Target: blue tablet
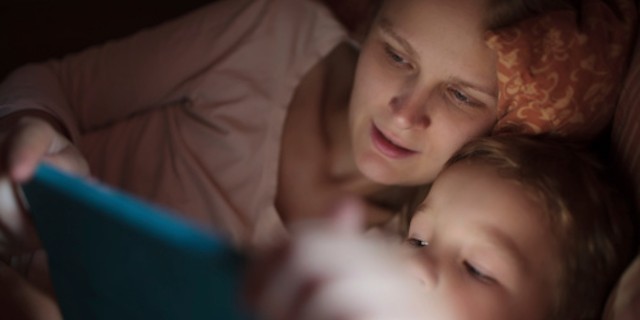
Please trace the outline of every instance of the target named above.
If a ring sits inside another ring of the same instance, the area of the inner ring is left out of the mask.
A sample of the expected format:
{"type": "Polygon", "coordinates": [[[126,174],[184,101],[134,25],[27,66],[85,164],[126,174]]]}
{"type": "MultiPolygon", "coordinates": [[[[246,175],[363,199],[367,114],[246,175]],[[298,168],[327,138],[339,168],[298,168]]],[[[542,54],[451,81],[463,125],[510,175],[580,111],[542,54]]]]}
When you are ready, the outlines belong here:
{"type": "Polygon", "coordinates": [[[240,294],[243,257],[226,241],[187,222],[166,210],[104,185],[69,175],[47,165],[40,165],[31,181],[21,187],[41,241],[48,255],[51,276],[55,292],[65,320],[87,319],[252,319],[241,305],[240,294]]]}

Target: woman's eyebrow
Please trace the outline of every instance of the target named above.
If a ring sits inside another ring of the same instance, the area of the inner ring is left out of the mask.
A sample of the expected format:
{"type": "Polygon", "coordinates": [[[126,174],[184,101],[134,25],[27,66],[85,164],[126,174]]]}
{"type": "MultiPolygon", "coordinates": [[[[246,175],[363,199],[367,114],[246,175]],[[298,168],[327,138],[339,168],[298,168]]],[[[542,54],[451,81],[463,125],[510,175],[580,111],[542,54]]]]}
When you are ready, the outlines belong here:
{"type": "Polygon", "coordinates": [[[381,31],[395,40],[398,44],[402,46],[404,50],[408,52],[411,56],[417,57],[418,56],[412,45],[403,37],[396,32],[391,21],[387,18],[383,17],[380,19],[379,26],[381,31]]]}
{"type": "MultiPolygon", "coordinates": [[[[392,38],[410,55],[414,57],[420,57],[417,53],[413,48],[409,41],[399,34],[395,29],[392,23],[388,18],[382,17],[378,24],[381,31],[388,36],[392,38]]],[[[496,99],[498,95],[497,88],[491,88],[487,86],[477,83],[472,82],[457,78],[453,78],[449,80],[464,87],[466,87],[478,91],[496,99]]]]}

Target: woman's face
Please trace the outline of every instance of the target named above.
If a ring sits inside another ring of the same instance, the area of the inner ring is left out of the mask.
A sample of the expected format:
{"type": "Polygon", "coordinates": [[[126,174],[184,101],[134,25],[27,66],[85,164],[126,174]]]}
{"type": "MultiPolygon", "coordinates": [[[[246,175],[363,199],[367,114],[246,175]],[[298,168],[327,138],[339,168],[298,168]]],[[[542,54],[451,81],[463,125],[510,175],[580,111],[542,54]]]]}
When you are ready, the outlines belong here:
{"type": "Polygon", "coordinates": [[[358,64],[350,106],[350,125],[355,161],[360,171],[371,180],[385,184],[414,185],[432,181],[447,159],[460,147],[472,138],[487,134],[496,121],[497,83],[495,53],[485,45],[483,22],[487,1],[469,0],[394,0],[385,2],[363,46],[358,64]]]}

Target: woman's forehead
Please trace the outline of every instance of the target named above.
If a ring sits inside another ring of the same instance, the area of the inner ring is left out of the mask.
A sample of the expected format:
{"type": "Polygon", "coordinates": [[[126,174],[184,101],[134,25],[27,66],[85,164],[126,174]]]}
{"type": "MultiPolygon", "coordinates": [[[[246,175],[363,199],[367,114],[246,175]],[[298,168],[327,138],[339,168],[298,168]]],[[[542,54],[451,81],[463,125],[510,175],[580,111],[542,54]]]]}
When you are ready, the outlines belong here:
{"type": "Polygon", "coordinates": [[[484,29],[485,24],[489,8],[489,4],[487,0],[449,0],[445,1],[439,0],[395,0],[391,1],[385,1],[379,12],[378,16],[385,16],[392,19],[397,24],[404,22],[411,22],[415,23],[420,22],[427,24],[446,26],[444,25],[459,25],[459,27],[463,27],[467,25],[472,25],[480,29],[484,29]]]}
{"type": "MultiPolygon", "coordinates": [[[[478,14],[465,11],[472,8],[457,9],[454,4],[444,1],[399,0],[397,4],[390,5],[380,13],[372,31],[384,34],[385,38],[390,40],[407,51],[426,72],[438,72],[440,66],[447,71],[446,79],[457,79],[461,82],[469,84],[483,92],[495,93],[497,90],[496,53],[488,47],[485,42],[481,19],[478,14]]],[[[480,7],[477,3],[473,7],[480,7]]]]}

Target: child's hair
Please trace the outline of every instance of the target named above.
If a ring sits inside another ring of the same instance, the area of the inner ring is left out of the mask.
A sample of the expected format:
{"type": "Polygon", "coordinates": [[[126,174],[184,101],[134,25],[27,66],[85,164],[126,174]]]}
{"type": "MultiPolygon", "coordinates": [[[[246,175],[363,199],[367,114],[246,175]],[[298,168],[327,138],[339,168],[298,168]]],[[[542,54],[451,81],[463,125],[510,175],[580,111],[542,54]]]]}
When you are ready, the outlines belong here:
{"type": "MultiPolygon", "coordinates": [[[[585,147],[560,141],[550,137],[532,136],[502,135],[475,140],[462,147],[447,163],[444,170],[455,163],[475,163],[493,167],[499,175],[519,182],[544,204],[547,210],[544,217],[561,247],[563,271],[560,292],[554,293],[557,297],[551,319],[599,319],[608,294],[635,252],[634,223],[632,216],[632,202],[623,195],[625,190],[614,187],[615,175],[585,147]]],[[[419,204],[428,190],[426,187],[421,197],[413,203],[419,204]]]]}

